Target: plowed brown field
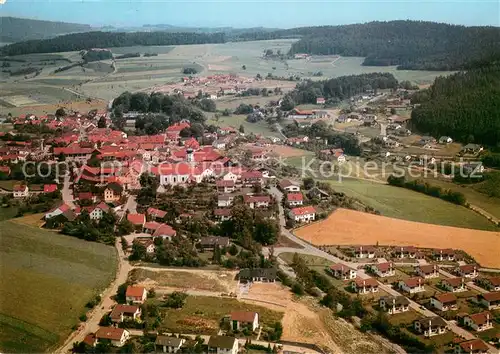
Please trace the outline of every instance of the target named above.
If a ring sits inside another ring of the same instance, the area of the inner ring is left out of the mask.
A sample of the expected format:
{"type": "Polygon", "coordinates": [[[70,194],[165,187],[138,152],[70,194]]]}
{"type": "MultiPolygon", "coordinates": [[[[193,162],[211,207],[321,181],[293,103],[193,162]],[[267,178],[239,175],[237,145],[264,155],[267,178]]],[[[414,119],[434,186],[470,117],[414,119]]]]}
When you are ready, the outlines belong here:
{"type": "Polygon", "coordinates": [[[315,245],[373,245],[377,244],[384,245],[413,246],[425,248],[449,248],[460,249],[466,252],[476,259],[483,267],[500,268],[500,257],[498,256],[500,248],[500,232],[492,232],[413,222],[344,209],[338,209],[325,220],[297,229],[294,233],[299,237],[315,245]]]}

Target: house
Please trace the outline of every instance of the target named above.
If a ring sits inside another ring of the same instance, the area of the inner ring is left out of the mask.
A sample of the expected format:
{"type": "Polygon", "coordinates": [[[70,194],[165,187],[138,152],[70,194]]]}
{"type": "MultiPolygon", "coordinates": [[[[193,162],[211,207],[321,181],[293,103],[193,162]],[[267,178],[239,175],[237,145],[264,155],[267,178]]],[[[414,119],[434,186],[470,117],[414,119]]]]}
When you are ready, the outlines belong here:
{"type": "Polygon", "coordinates": [[[453,139],[451,137],[447,136],[441,136],[439,139],[439,144],[449,144],[453,142],[453,139]]]}
{"type": "Polygon", "coordinates": [[[120,200],[123,191],[123,187],[117,182],[111,182],[113,183],[109,183],[104,191],[104,200],[107,204],[108,203],[120,200]]]}
{"type": "Polygon", "coordinates": [[[260,208],[268,208],[271,201],[271,199],[269,195],[262,195],[258,196],[252,195],[246,195],[242,198],[244,199],[244,203],[250,207],[251,209],[260,208]]]}
{"type": "Polygon", "coordinates": [[[225,354],[238,354],[238,339],[234,337],[224,336],[220,336],[210,336],[208,343],[208,353],[225,354]]]}
{"type": "Polygon", "coordinates": [[[389,314],[395,314],[409,311],[410,301],[404,296],[384,296],[379,299],[379,306],[385,311],[389,314]]]}
{"type": "Polygon", "coordinates": [[[429,279],[439,277],[439,269],[437,265],[433,264],[429,265],[420,265],[416,267],[415,272],[418,275],[424,278],[425,279],[429,279]]]}
{"type": "Polygon", "coordinates": [[[56,207],[55,207],[47,212],[44,216],[44,217],[46,220],[56,216],[61,215],[69,211],[71,211],[71,209],[67,204],[63,203],[56,207]]]}
{"type": "Polygon", "coordinates": [[[93,220],[99,220],[103,217],[104,213],[105,213],[109,212],[109,208],[110,209],[108,205],[102,202],[95,206],[85,207],[85,210],[87,210],[89,214],[90,219],[93,220]]]}
{"type": "Polygon", "coordinates": [[[483,147],[481,145],[469,143],[470,144],[465,145],[461,150],[462,153],[475,154],[479,153],[479,152],[483,151],[483,147]]]}
{"type": "Polygon", "coordinates": [[[393,251],[394,256],[401,259],[405,258],[409,258],[413,259],[416,258],[417,251],[415,247],[411,246],[407,246],[403,247],[395,247],[393,251]]]}
{"type": "Polygon", "coordinates": [[[277,272],[276,268],[244,268],[246,269],[241,269],[238,275],[239,280],[245,282],[275,282],[277,276],[277,272]]]}
{"type": "Polygon", "coordinates": [[[376,249],[374,247],[370,246],[358,246],[360,247],[356,247],[354,251],[356,259],[357,258],[374,258],[376,249]]]}
{"type": "Polygon", "coordinates": [[[383,262],[385,263],[380,263],[372,264],[367,266],[371,271],[379,277],[385,277],[394,276],[395,274],[395,270],[392,262],[383,262]]]}
{"type": "Polygon", "coordinates": [[[144,287],[128,285],[126,291],[126,302],[129,303],[141,304],[146,300],[147,296],[147,292],[145,288],[144,287]]]}
{"type": "Polygon", "coordinates": [[[300,192],[300,186],[297,184],[289,180],[285,179],[279,183],[279,185],[280,189],[285,192],[300,192]]]}
{"type": "Polygon", "coordinates": [[[343,280],[346,280],[355,279],[357,275],[357,270],[340,263],[338,263],[333,265],[328,268],[329,272],[336,278],[343,280]]]}
{"type": "Polygon", "coordinates": [[[421,333],[426,337],[430,337],[446,333],[447,329],[447,324],[445,320],[438,316],[434,317],[428,317],[418,320],[414,321],[414,328],[416,332],[421,333]]]}
{"type": "Polygon", "coordinates": [[[355,279],[351,281],[350,286],[352,290],[359,294],[365,294],[378,292],[379,288],[379,285],[377,281],[373,278],[369,278],[365,279],[361,278],[355,278],[355,279]]]}
{"type": "Polygon", "coordinates": [[[462,292],[467,290],[465,283],[464,278],[458,277],[454,277],[456,278],[446,278],[441,280],[440,285],[442,288],[450,292],[462,292]]]}
{"type": "Polygon", "coordinates": [[[235,191],[235,181],[231,180],[218,180],[216,183],[217,191],[220,193],[231,193],[235,191]]]}
{"type": "Polygon", "coordinates": [[[142,230],[146,221],[146,218],[144,214],[139,214],[135,213],[137,214],[127,214],[127,220],[134,225],[135,229],[140,231],[142,230]]]}
{"type": "Polygon", "coordinates": [[[326,101],[324,97],[318,97],[316,100],[316,104],[325,104],[326,101]]]}
{"type": "Polygon", "coordinates": [[[229,246],[230,244],[230,239],[227,237],[212,236],[208,236],[206,237],[201,237],[200,241],[199,243],[202,248],[206,250],[209,249],[213,249],[217,246],[221,247],[219,248],[224,248],[229,246]]]}
{"type": "Polygon", "coordinates": [[[29,189],[27,185],[17,184],[13,186],[13,197],[16,198],[25,198],[29,196],[29,189]]]}
{"type": "Polygon", "coordinates": [[[432,297],[430,301],[431,306],[441,311],[457,310],[458,309],[457,302],[457,297],[452,293],[444,293],[442,294],[438,294],[432,297]]]}
{"type": "Polygon", "coordinates": [[[258,313],[254,312],[242,311],[238,311],[234,312],[231,312],[230,316],[231,326],[231,330],[240,330],[243,328],[248,328],[254,331],[259,327],[259,317],[258,313]]]}
{"type": "Polygon", "coordinates": [[[478,276],[478,274],[477,269],[478,269],[477,265],[470,264],[466,264],[466,265],[459,266],[456,270],[457,274],[460,276],[468,278],[474,278],[478,276]]]}
{"type": "Polygon", "coordinates": [[[471,340],[465,341],[457,344],[454,353],[457,354],[485,354],[489,352],[489,348],[485,342],[483,340],[479,339],[473,339],[471,340]]]}
{"type": "Polygon", "coordinates": [[[168,212],[151,207],[149,207],[146,212],[146,213],[150,218],[152,220],[156,220],[158,219],[163,220],[168,212]]]}
{"type": "Polygon", "coordinates": [[[154,254],[156,250],[156,247],[154,243],[154,239],[150,237],[137,237],[133,240],[133,244],[138,244],[142,245],[145,249],[147,254],[154,254]]]}
{"type": "Polygon", "coordinates": [[[498,292],[491,292],[478,295],[477,299],[480,304],[484,306],[490,310],[500,308],[500,292],[496,291],[498,292]]]}
{"type": "Polygon", "coordinates": [[[77,199],[81,201],[91,201],[89,202],[95,203],[97,199],[98,198],[91,193],[93,192],[81,192],[77,194],[77,199]]]}
{"type": "Polygon", "coordinates": [[[422,278],[418,277],[412,277],[414,278],[409,278],[402,280],[399,281],[398,286],[402,291],[406,292],[411,294],[425,291],[424,282],[422,278]]]}
{"type": "Polygon", "coordinates": [[[125,320],[132,320],[134,321],[140,319],[141,313],[141,307],[133,305],[129,305],[117,304],[113,309],[110,315],[111,321],[117,323],[121,323],[125,320]]]}
{"type": "Polygon", "coordinates": [[[170,242],[172,238],[176,236],[176,230],[171,227],[170,225],[162,223],[159,227],[158,227],[152,235],[154,238],[158,237],[164,239],[168,239],[170,242]]]}
{"type": "Polygon", "coordinates": [[[287,205],[291,207],[295,206],[299,206],[303,205],[303,197],[302,193],[298,192],[300,193],[288,193],[286,197],[287,205]]]}
{"type": "Polygon", "coordinates": [[[159,222],[153,221],[148,221],[144,223],[143,230],[144,232],[149,234],[151,235],[159,228],[161,224],[159,222]]]}
{"type": "Polygon", "coordinates": [[[232,205],[234,198],[234,196],[229,194],[224,194],[222,195],[218,195],[217,206],[220,207],[228,207],[232,205]]]}
{"type": "Polygon", "coordinates": [[[231,209],[228,209],[218,208],[214,210],[214,217],[219,221],[226,221],[231,219],[231,209]]]}
{"type": "Polygon", "coordinates": [[[479,313],[473,314],[469,314],[463,318],[464,325],[478,332],[487,330],[494,327],[492,322],[493,318],[489,311],[485,311],[479,313]]]}
{"type": "Polygon", "coordinates": [[[97,343],[101,341],[108,341],[114,346],[118,347],[122,347],[130,337],[130,333],[126,330],[121,328],[109,327],[100,327],[95,334],[95,338],[97,343]]]}
{"type": "Polygon", "coordinates": [[[495,276],[497,277],[483,278],[482,278],[478,281],[481,285],[483,287],[489,290],[490,291],[500,291],[500,276],[495,276]]]}
{"type": "Polygon", "coordinates": [[[217,139],[213,141],[212,146],[214,149],[223,150],[226,148],[226,144],[225,140],[221,139],[217,139]]]}
{"type": "Polygon", "coordinates": [[[455,251],[451,249],[434,249],[433,254],[433,258],[438,261],[454,261],[455,259],[455,251]]]}
{"type": "Polygon", "coordinates": [[[182,346],[185,342],[184,338],[171,337],[162,335],[158,335],[155,341],[155,346],[156,352],[165,353],[176,353],[182,346]]]}
{"type": "Polygon", "coordinates": [[[262,186],[263,184],[263,176],[261,171],[248,171],[241,173],[241,181],[243,186],[246,187],[254,187],[252,186],[258,185],[262,186]]]}
{"type": "Polygon", "coordinates": [[[58,190],[58,188],[57,184],[45,184],[44,187],[43,192],[46,193],[52,193],[58,190]]]}
{"type": "Polygon", "coordinates": [[[316,212],[315,208],[312,206],[302,206],[304,207],[299,207],[291,209],[289,213],[289,217],[297,222],[308,222],[313,221],[315,220],[316,212]]]}

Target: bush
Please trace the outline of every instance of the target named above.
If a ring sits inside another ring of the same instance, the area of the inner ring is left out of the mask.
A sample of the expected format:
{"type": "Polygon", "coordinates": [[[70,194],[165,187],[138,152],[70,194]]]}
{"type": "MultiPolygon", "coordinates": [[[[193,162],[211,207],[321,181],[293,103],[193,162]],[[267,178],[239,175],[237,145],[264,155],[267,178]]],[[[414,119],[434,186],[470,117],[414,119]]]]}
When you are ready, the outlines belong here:
{"type": "Polygon", "coordinates": [[[79,316],[79,320],[82,322],[88,321],[87,320],[87,315],[85,314],[83,314],[79,316]]]}
{"type": "Polygon", "coordinates": [[[303,295],[304,293],[304,289],[303,285],[297,282],[295,282],[292,286],[292,292],[298,295],[303,295]]]}
{"type": "Polygon", "coordinates": [[[182,292],[176,292],[178,291],[171,293],[168,297],[168,299],[164,302],[163,306],[171,308],[182,308],[188,295],[186,293],[182,292]]]}

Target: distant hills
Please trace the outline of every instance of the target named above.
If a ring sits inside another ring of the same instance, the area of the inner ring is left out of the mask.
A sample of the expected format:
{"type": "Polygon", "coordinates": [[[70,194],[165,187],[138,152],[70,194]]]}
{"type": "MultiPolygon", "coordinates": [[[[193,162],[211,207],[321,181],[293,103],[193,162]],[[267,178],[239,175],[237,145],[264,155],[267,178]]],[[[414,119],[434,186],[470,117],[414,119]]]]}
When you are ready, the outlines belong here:
{"type": "Polygon", "coordinates": [[[80,32],[87,32],[92,30],[92,27],[89,25],[70,23],[38,20],[9,17],[0,17],[0,42],[15,42],[34,39],[42,39],[51,38],[59,35],[80,32]]]}

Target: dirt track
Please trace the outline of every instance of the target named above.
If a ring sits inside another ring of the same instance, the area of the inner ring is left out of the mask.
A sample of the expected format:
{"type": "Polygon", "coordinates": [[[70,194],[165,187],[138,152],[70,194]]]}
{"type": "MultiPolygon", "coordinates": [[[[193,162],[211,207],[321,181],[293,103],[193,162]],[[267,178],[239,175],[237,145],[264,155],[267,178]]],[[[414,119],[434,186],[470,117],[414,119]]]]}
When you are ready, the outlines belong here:
{"type": "Polygon", "coordinates": [[[295,234],[301,238],[315,245],[349,245],[358,244],[373,245],[378,244],[383,245],[412,246],[427,248],[447,248],[462,249],[476,259],[482,266],[496,268],[500,268],[500,259],[497,254],[500,247],[500,232],[492,232],[420,223],[391,218],[344,209],[338,209],[325,220],[296,230],[295,234]]]}

